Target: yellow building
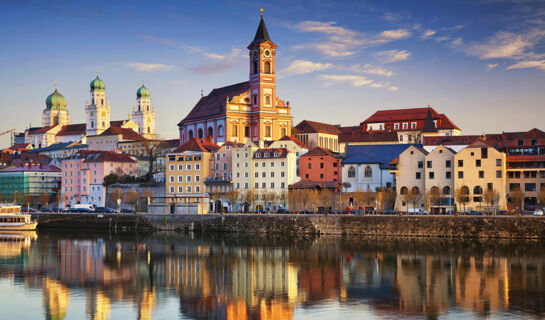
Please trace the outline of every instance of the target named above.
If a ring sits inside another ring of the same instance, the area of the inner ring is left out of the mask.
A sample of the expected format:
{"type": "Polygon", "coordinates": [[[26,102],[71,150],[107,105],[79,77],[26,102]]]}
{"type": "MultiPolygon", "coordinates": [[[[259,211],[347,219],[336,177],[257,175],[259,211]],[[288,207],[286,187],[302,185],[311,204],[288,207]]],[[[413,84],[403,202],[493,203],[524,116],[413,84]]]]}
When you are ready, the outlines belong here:
{"type": "Polygon", "coordinates": [[[176,149],[171,153],[167,154],[166,161],[166,194],[169,198],[171,213],[207,213],[209,196],[206,192],[204,181],[209,177],[212,177],[213,161],[213,155],[220,147],[209,140],[197,139],[193,138],[176,149]]]}
{"type": "Polygon", "coordinates": [[[247,141],[274,141],[291,134],[292,117],[289,102],[285,102],[276,96],[276,77],[275,62],[277,45],[271,41],[262,16],[261,20],[253,41],[248,45],[250,74],[248,81],[212,90],[207,96],[203,96],[185,118],[178,123],[180,135],[180,141],[184,143],[195,137],[200,138],[210,137],[215,142],[220,144],[228,141],[243,143],[247,141]]]}
{"type": "Polygon", "coordinates": [[[457,153],[454,158],[456,172],[455,175],[455,190],[468,195],[463,202],[457,201],[458,211],[478,210],[479,211],[484,210],[491,205],[485,201],[484,195],[488,189],[496,190],[498,195],[493,205],[495,209],[502,210],[506,210],[506,154],[501,152],[480,140],[477,140],[457,153]]]}

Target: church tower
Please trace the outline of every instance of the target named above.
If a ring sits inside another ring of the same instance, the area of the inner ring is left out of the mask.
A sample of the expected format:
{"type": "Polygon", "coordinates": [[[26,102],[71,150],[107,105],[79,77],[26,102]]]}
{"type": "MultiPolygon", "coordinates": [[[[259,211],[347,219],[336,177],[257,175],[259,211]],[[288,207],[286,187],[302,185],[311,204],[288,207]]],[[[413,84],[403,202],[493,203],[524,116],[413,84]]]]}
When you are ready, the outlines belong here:
{"type": "Polygon", "coordinates": [[[109,102],[106,104],[105,95],[105,83],[99,78],[97,73],[97,77],[90,83],[90,89],[91,103],[86,106],[86,131],[87,135],[99,135],[110,127],[110,107],[109,102]]]}
{"type": "Polygon", "coordinates": [[[139,128],[139,133],[143,136],[148,139],[155,139],[155,110],[151,107],[150,100],[150,93],[149,89],[145,87],[143,82],[141,87],[137,91],[137,107],[133,110],[132,115],[132,120],[138,124],[139,128]]]}
{"type": "Polygon", "coordinates": [[[66,107],[66,100],[64,96],[57,91],[57,83],[55,83],[55,91],[46,98],[46,107],[43,112],[42,121],[42,126],[51,126],[60,125],[62,126],[70,124],[70,118],[69,113],[66,107]]]}
{"type": "MultiPolygon", "coordinates": [[[[252,113],[258,114],[276,111],[276,83],[275,60],[277,45],[271,41],[263,18],[263,9],[261,9],[261,19],[257,30],[254,39],[248,47],[250,58],[250,75],[249,77],[251,98],[250,100],[252,113]]],[[[273,137],[270,127],[263,123],[252,124],[252,131],[257,130],[256,136],[261,140],[268,140],[273,137]]]]}

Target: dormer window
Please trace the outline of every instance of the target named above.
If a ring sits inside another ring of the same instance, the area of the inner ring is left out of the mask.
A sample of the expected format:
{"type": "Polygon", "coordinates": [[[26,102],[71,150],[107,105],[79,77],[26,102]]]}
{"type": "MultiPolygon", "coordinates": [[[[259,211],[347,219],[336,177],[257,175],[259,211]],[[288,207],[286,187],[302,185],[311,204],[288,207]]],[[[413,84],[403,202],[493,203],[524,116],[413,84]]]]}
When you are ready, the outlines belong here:
{"type": "Polygon", "coordinates": [[[274,157],[276,158],[280,156],[279,152],[277,151],[274,152],[274,157]]]}
{"type": "Polygon", "coordinates": [[[261,158],[261,154],[258,152],[256,152],[255,157],[256,158],[261,158]]]}
{"type": "Polygon", "coordinates": [[[265,152],[264,155],[265,158],[269,158],[269,154],[270,156],[269,152],[265,152]]]}

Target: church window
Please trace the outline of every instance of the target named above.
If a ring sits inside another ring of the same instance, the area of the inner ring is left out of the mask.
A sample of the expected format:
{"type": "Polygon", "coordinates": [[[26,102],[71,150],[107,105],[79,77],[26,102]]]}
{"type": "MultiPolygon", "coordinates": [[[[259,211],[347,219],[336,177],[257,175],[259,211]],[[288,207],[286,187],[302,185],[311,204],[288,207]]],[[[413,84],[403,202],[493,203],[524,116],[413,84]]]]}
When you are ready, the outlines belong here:
{"type": "Polygon", "coordinates": [[[265,98],[266,104],[269,105],[271,104],[271,99],[270,95],[266,95],[265,98]]]}
{"type": "Polygon", "coordinates": [[[214,138],[213,137],[213,129],[214,128],[210,127],[208,129],[208,137],[214,138]]]}
{"type": "Polygon", "coordinates": [[[188,136],[189,134],[189,139],[193,139],[194,135],[192,130],[189,130],[188,136]]]}
{"type": "Polygon", "coordinates": [[[91,102],[93,102],[90,104],[94,105],[95,101],[94,103],[94,99],[93,97],[91,102]]]}
{"type": "Polygon", "coordinates": [[[257,62],[253,62],[253,74],[257,74],[258,73],[257,62]]]}
{"type": "Polygon", "coordinates": [[[253,103],[255,106],[258,102],[257,94],[254,94],[253,97],[253,103]]]}
{"type": "Polygon", "coordinates": [[[223,137],[223,126],[221,125],[219,126],[218,127],[218,137],[223,137]]]}
{"type": "Polygon", "coordinates": [[[244,129],[244,136],[246,137],[250,137],[250,128],[249,126],[245,126],[244,129]]]}
{"type": "Polygon", "coordinates": [[[198,131],[198,137],[202,139],[203,137],[203,132],[202,128],[199,128],[198,131]]]}
{"type": "Polygon", "coordinates": [[[271,137],[271,127],[272,126],[268,125],[266,127],[265,133],[266,131],[266,137],[271,137]]]}
{"type": "Polygon", "coordinates": [[[266,63],[265,61],[264,70],[265,72],[263,73],[270,74],[271,72],[271,65],[269,61],[267,61],[266,63]]]}
{"type": "Polygon", "coordinates": [[[372,177],[372,170],[370,166],[366,166],[364,173],[364,175],[367,179],[368,178],[372,177]]]}
{"type": "Polygon", "coordinates": [[[355,169],[354,167],[350,167],[348,171],[348,177],[350,178],[354,178],[355,176],[355,169]]]}
{"type": "Polygon", "coordinates": [[[94,121],[91,121],[91,128],[94,128],[94,121]]]}

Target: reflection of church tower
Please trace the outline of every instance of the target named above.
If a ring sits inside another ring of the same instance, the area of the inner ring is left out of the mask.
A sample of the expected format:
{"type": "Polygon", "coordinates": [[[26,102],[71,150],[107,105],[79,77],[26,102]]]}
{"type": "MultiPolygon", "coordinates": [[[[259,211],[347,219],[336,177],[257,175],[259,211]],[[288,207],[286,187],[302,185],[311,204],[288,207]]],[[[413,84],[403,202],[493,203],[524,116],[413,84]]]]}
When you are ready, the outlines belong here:
{"type": "Polygon", "coordinates": [[[86,106],[86,131],[87,135],[98,135],[110,127],[110,108],[109,101],[106,105],[105,96],[105,83],[97,76],[90,84],[91,103],[86,106]]]}
{"type": "Polygon", "coordinates": [[[155,110],[151,107],[150,102],[150,90],[143,85],[137,90],[137,107],[133,110],[132,115],[132,120],[139,125],[139,133],[143,136],[148,139],[155,139],[155,110]]]}
{"type": "Polygon", "coordinates": [[[43,289],[42,298],[46,315],[46,319],[58,320],[66,318],[67,311],[70,301],[70,289],[64,286],[56,280],[48,278],[43,279],[43,289]]]}
{"type": "Polygon", "coordinates": [[[68,125],[70,122],[69,112],[66,108],[66,100],[64,96],[57,91],[57,85],[55,82],[55,91],[46,98],[46,108],[43,112],[42,123],[43,126],[53,126],[58,124],[63,125],[68,125]]]}

